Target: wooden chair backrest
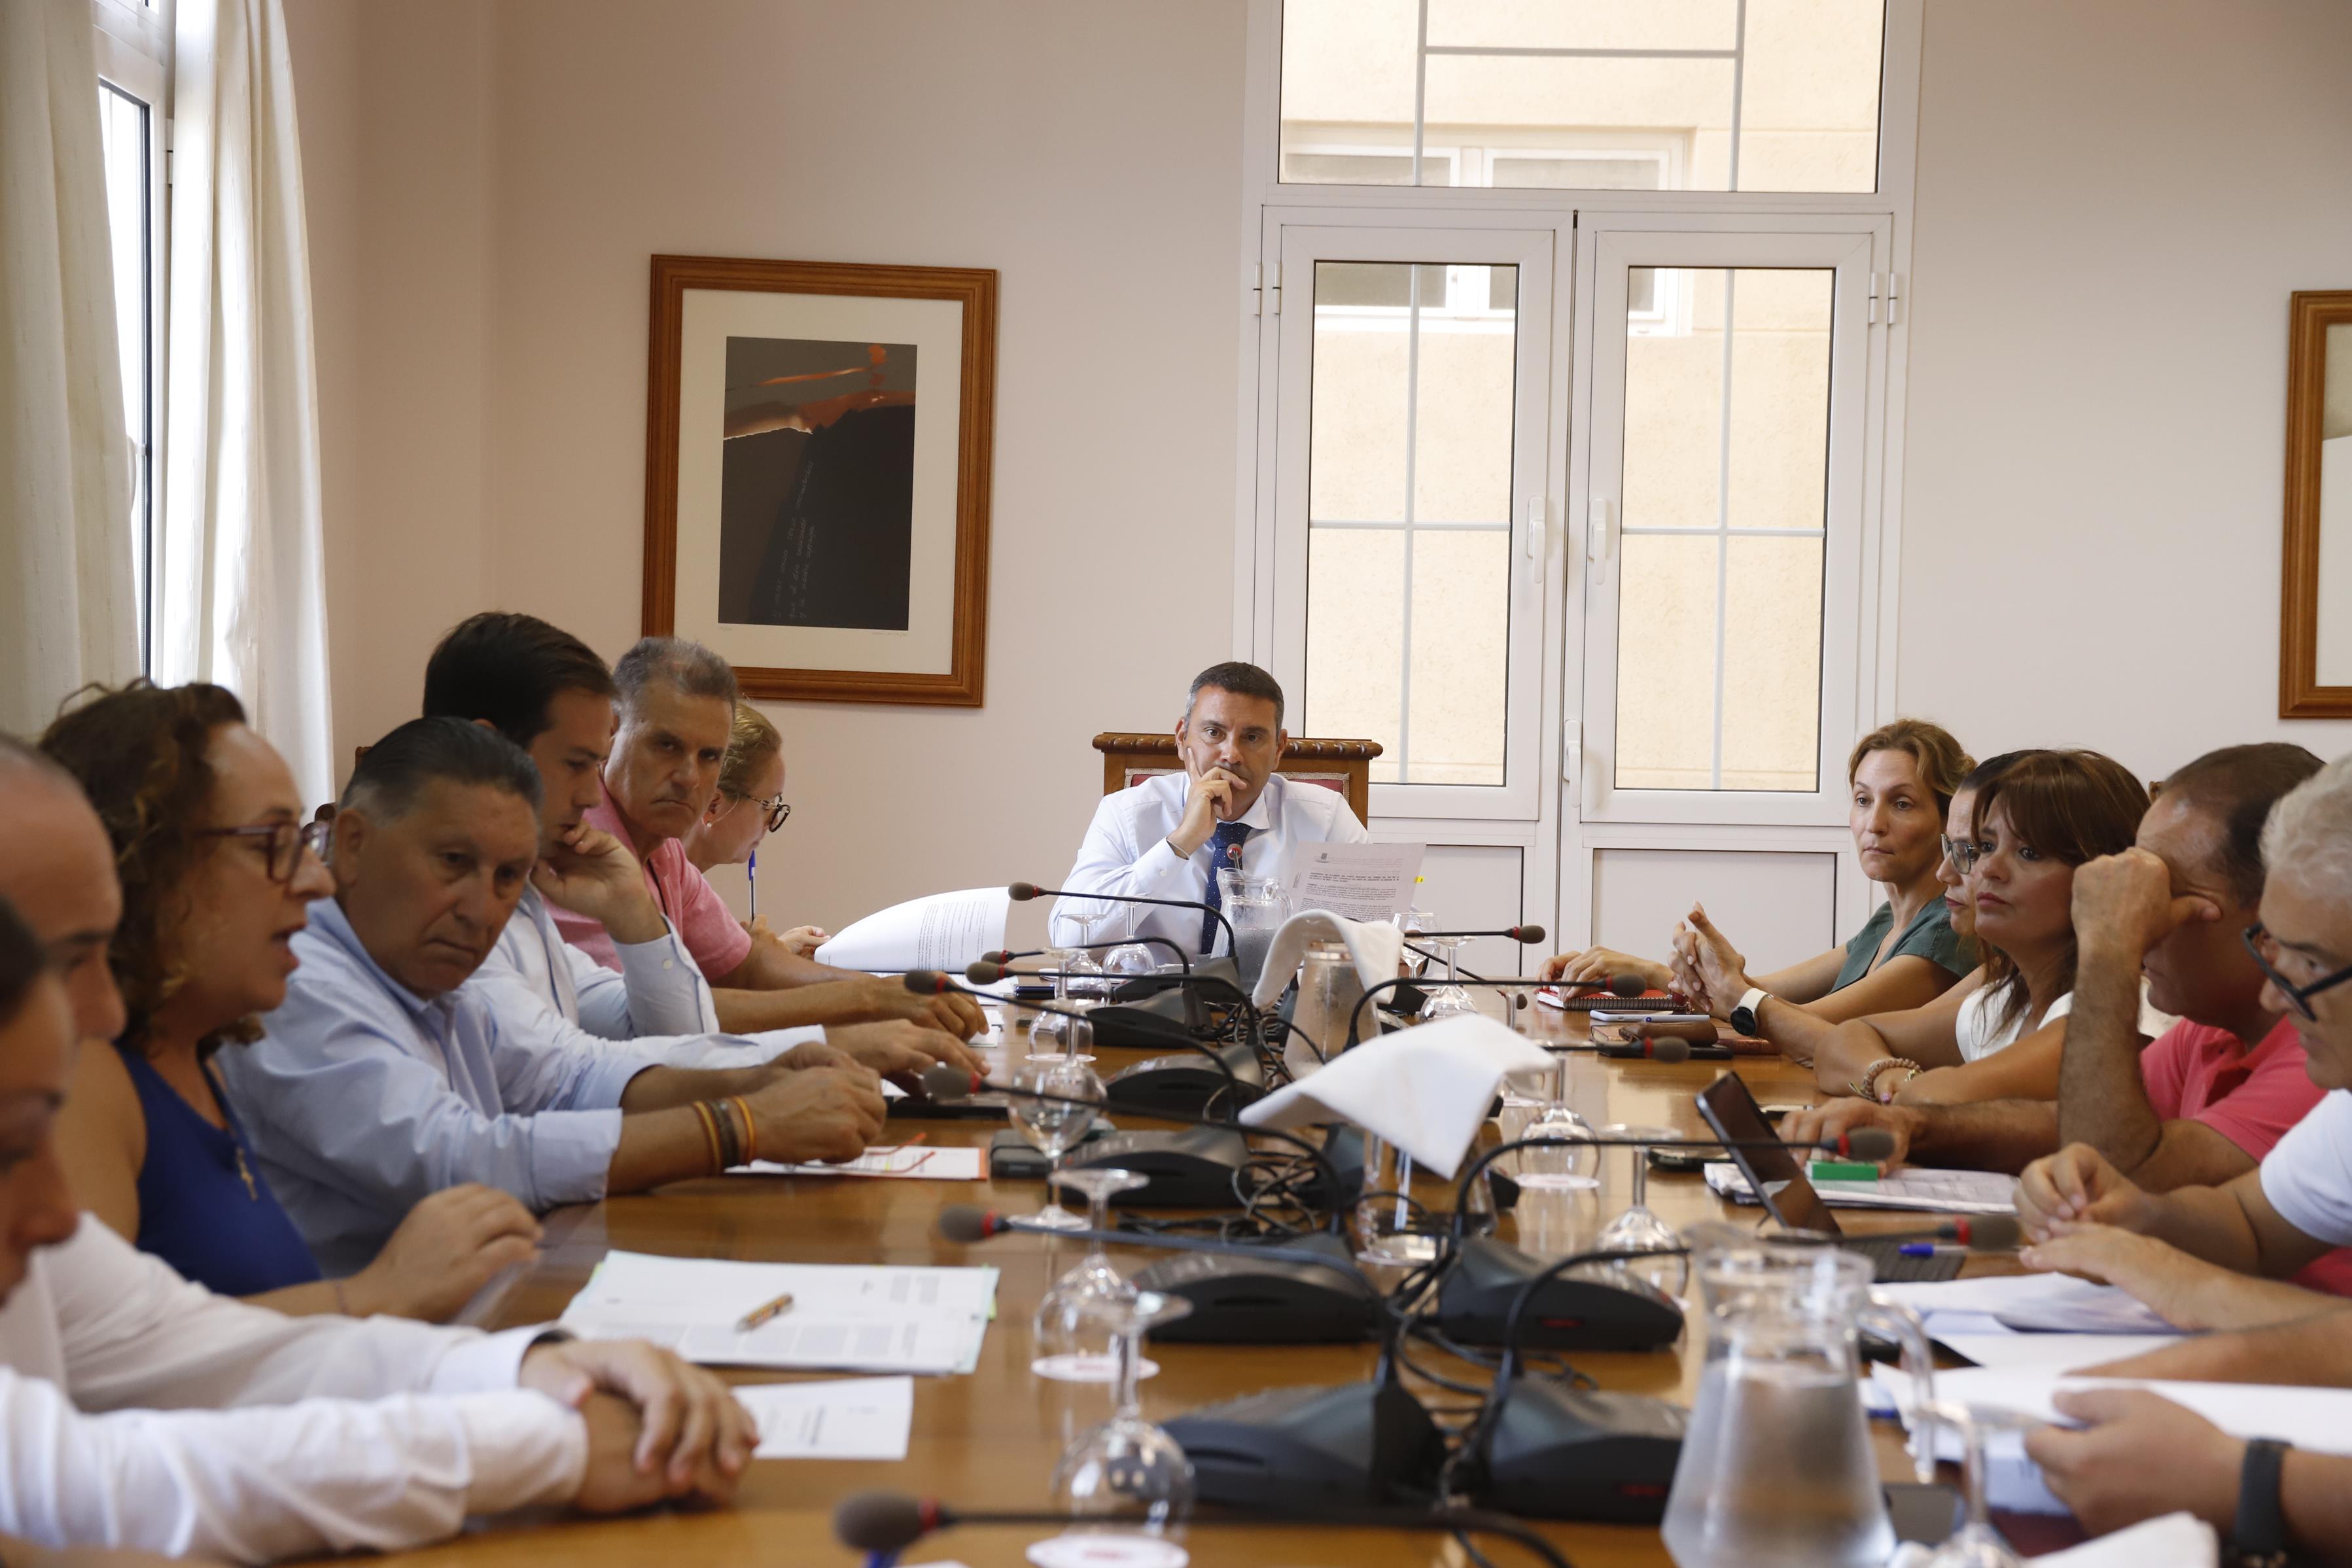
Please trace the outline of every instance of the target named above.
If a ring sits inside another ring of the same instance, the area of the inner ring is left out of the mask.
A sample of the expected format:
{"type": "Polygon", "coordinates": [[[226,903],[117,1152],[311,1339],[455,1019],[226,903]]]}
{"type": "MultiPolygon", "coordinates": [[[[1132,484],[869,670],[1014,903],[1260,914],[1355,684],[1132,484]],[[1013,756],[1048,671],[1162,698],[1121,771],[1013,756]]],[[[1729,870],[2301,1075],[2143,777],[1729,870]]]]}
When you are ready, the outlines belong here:
{"type": "MultiPolygon", "coordinates": [[[[1292,781],[1341,790],[1359,821],[1369,821],[1370,763],[1383,753],[1382,744],[1371,739],[1292,737],[1277,763],[1276,771],[1292,781]]],[[[1093,746],[1103,757],[1105,794],[1129,788],[1151,777],[1181,769],[1172,735],[1108,731],[1094,737],[1093,746]]]]}

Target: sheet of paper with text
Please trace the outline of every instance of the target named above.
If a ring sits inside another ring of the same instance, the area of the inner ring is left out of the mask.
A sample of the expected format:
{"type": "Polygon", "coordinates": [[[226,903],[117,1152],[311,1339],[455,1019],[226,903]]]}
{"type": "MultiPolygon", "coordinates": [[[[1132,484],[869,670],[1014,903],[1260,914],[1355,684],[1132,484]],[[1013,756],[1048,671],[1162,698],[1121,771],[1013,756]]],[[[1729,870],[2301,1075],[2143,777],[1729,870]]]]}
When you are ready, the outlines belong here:
{"type": "Polygon", "coordinates": [[[1388,922],[1396,913],[1412,907],[1412,893],[1425,851],[1425,844],[1349,842],[1299,844],[1294,852],[1294,874],[1289,891],[1291,912],[1319,908],[1358,922],[1388,922]]]}

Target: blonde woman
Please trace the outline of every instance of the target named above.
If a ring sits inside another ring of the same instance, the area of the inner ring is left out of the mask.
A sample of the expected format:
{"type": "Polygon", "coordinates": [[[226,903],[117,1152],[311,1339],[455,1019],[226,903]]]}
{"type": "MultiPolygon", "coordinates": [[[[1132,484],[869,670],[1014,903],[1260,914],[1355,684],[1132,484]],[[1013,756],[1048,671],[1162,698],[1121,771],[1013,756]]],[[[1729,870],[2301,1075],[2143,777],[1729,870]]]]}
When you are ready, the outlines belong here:
{"type": "Polygon", "coordinates": [[[739,698],[717,789],[700,821],[684,835],[683,843],[691,864],[707,874],[716,866],[743,863],[752,883],[753,915],[745,925],[755,942],[775,942],[797,956],[809,957],[829,936],[819,926],[801,925],[776,936],[756,911],[756,851],[761,840],[782,826],[792,809],[782,798],[785,777],[780,732],[767,717],[739,698]]]}

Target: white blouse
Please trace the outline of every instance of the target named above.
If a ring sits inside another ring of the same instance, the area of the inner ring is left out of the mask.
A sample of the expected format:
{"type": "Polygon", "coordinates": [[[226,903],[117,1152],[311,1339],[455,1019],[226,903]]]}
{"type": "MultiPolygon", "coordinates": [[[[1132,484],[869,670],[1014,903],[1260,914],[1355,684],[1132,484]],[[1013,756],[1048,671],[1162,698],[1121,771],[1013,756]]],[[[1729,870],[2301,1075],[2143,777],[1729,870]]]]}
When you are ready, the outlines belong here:
{"type": "MultiPolygon", "coordinates": [[[[2004,1027],[1995,1030],[1989,994],[1994,988],[1979,987],[1964,998],[1955,1021],[1956,1040],[1964,1061],[1974,1061],[2015,1043],[2026,1034],[2071,1013],[2072,991],[2055,999],[2042,1019],[2032,1019],[2029,1008],[2020,1008],[2004,1027]]],[[[2179,1020],[2155,1009],[2148,1002],[2146,978],[2141,983],[2138,1032],[2152,1040],[2179,1020]]]]}
{"type": "Polygon", "coordinates": [[[524,1354],[545,1331],[528,1328],[491,1336],[391,1318],[293,1317],[211,1294],[85,1215],[70,1240],[33,1252],[26,1277],[0,1309],[0,1531],[47,1544],[111,1545],[257,1563],[330,1552],[399,1550],[454,1535],[467,1517],[570,1500],[586,1466],[586,1428],[573,1410],[514,1384],[524,1354]]]}

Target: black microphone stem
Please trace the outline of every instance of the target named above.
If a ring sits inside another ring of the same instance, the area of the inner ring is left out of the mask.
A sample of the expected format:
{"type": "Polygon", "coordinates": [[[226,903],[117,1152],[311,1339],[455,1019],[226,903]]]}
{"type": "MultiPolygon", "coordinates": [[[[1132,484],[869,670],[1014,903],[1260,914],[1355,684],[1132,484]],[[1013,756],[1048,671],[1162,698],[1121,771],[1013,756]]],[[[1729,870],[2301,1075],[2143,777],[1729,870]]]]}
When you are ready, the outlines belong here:
{"type": "MultiPolygon", "coordinates": [[[[1360,1030],[1364,1008],[1380,993],[1406,986],[1422,983],[1422,977],[1406,976],[1379,982],[1366,988],[1351,1011],[1346,1046],[1351,1048],[1360,1041],[1360,1030]]],[[[1547,983],[1538,977],[1518,977],[1494,978],[1466,977],[1482,986],[1497,987],[1519,986],[1538,987],[1547,983]]]]}
{"type": "MultiPolygon", "coordinates": [[[[950,977],[940,971],[907,971],[906,984],[918,994],[953,992],[988,1001],[1005,1002],[992,994],[956,985],[950,977]],[[919,986],[918,977],[925,977],[919,986]]],[[[1221,1052],[1192,1040],[1181,1042],[1186,1051],[1206,1056],[1224,1076],[1231,1103],[1237,1112],[1241,1103],[1241,1088],[1238,1077],[1221,1052]]],[[[1092,1026],[1092,1019],[1087,1012],[1013,999],[1009,1005],[1055,1016],[1085,1019],[1092,1026]]],[[[1256,1022],[1255,1009],[1249,1009],[1244,1021],[1255,1037],[1256,1022]]]]}
{"type": "Polygon", "coordinates": [[[1202,902],[1150,898],[1141,896],[1085,892],[1028,884],[1030,888],[1028,897],[1066,897],[1087,902],[1137,904],[1162,907],[1192,909],[1209,915],[1223,928],[1228,943],[1228,954],[1237,957],[1237,938],[1234,927],[1220,910],[1202,902]]]}
{"type": "Polygon", "coordinates": [[[1187,975],[1192,973],[1189,956],[1180,945],[1170,939],[1139,934],[1127,938],[1067,945],[1044,949],[1013,951],[999,950],[1004,956],[999,960],[988,960],[1008,966],[1016,958],[1045,956],[1062,951],[1087,951],[1114,948],[1130,945],[1149,945],[1168,948],[1187,975]]]}

